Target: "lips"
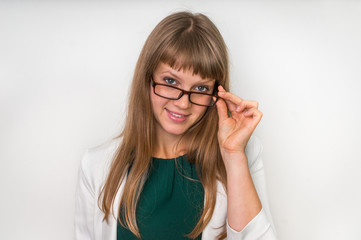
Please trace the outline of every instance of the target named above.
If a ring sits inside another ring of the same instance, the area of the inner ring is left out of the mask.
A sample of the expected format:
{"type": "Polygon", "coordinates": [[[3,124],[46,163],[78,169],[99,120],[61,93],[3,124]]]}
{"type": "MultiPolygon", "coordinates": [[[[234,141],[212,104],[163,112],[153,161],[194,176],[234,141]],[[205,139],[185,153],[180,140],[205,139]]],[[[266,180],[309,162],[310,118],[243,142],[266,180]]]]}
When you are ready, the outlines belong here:
{"type": "Polygon", "coordinates": [[[176,112],[171,111],[167,109],[165,109],[169,118],[174,121],[177,122],[184,122],[190,114],[183,114],[176,112]]]}

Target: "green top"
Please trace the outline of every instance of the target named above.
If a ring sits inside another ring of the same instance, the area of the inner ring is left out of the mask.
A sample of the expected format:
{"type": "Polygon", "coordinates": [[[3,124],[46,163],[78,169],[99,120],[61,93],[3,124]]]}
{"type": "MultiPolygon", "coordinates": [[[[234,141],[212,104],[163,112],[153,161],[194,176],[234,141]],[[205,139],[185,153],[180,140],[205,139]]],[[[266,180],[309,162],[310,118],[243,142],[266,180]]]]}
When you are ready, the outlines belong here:
{"type": "MultiPolygon", "coordinates": [[[[202,185],[199,181],[195,165],[187,160],[186,155],[171,159],[152,158],[153,163],[147,180],[145,184],[138,203],[136,213],[138,227],[143,240],[167,240],[190,239],[185,236],[193,230],[201,215],[203,209],[204,199],[204,190],[202,185]]],[[[137,239],[135,235],[127,229],[122,227],[118,220],[117,233],[117,240],[126,240],[137,239]]],[[[195,239],[202,239],[200,235],[195,239]]]]}

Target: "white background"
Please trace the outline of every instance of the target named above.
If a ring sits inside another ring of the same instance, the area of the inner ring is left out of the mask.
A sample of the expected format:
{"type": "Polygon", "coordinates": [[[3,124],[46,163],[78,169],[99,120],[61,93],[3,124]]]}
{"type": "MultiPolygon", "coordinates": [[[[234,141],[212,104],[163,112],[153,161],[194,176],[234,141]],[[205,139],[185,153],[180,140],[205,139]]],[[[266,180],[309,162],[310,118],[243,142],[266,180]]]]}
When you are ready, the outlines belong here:
{"type": "Polygon", "coordinates": [[[129,85],[137,58],[145,39],[156,24],[168,14],[178,10],[190,10],[207,14],[219,28],[228,46],[231,60],[232,91],[243,98],[259,101],[264,116],[256,132],[263,142],[265,167],[270,205],[280,240],[361,239],[361,149],[361,83],[361,1],[248,1],[171,1],[145,1],[136,3],[111,1],[67,1],[60,2],[30,1],[0,1],[0,239],[60,239],[73,239],[74,196],[79,162],[85,149],[99,144],[118,133],[123,122],[129,85]]]}

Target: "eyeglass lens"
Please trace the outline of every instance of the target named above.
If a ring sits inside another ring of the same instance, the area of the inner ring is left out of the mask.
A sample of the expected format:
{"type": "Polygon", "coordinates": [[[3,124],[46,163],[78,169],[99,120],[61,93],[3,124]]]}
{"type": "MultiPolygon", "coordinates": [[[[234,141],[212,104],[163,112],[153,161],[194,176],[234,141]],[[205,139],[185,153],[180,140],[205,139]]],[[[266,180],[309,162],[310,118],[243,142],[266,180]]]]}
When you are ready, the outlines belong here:
{"type": "MultiPolygon", "coordinates": [[[[182,91],[178,89],[176,89],[172,87],[161,85],[156,85],[155,88],[155,93],[163,97],[175,100],[179,98],[182,93],[182,91]]],[[[200,94],[192,92],[191,94],[190,92],[190,100],[192,103],[204,106],[213,106],[215,101],[216,101],[216,97],[210,95],[200,94]]]]}

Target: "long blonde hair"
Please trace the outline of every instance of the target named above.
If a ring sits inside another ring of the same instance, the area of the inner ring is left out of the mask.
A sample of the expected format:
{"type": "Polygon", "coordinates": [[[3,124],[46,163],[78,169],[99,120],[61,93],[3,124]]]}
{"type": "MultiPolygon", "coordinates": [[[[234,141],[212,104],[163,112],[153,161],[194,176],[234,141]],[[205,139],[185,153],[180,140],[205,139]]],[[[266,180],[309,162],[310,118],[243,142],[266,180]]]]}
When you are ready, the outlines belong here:
{"type": "MultiPolygon", "coordinates": [[[[136,220],[136,209],[140,194],[147,177],[155,141],[154,118],[150,101],[150,82],[151,76],[159,63],[163,62],[176,69],[192,69],[194,74],[199,74],[204,78],[214,79],[227,90],[229,89],[229,71],[227,49],[221,34],[209,18],[202,14],[195,14],[188,12],[180,12],[169,15],[156,26],[147,39],[137,62],[133,78],[126,122],[122,133],[118,136],[122,139],[112,162],[105,184],[99,197],[99,202],[104,213],[104,220],[108,221],[116,194],[125,176],[127,176],[120,204],[118,218],[121,225],[128,228],[140,239],[140,235],[136,220]]],[[[200,219],[193,230],[187,236],[195,239],[204,229],[209,222],[213,214],[216,201],[217,187],[218,180],[226,187],[226,173],[220,152],[217,138],[218,124],[218,118],[216,106],[208,108],[201,121],[189,129],[182,137],[186,138],[189,143],[187,151],[187,158],[195,162],[200,180],[204,188],[205,196],[204,208],[200,219]]],[[[219,237],[221,239],[226,238],[225,229],[219,237]]]]}

